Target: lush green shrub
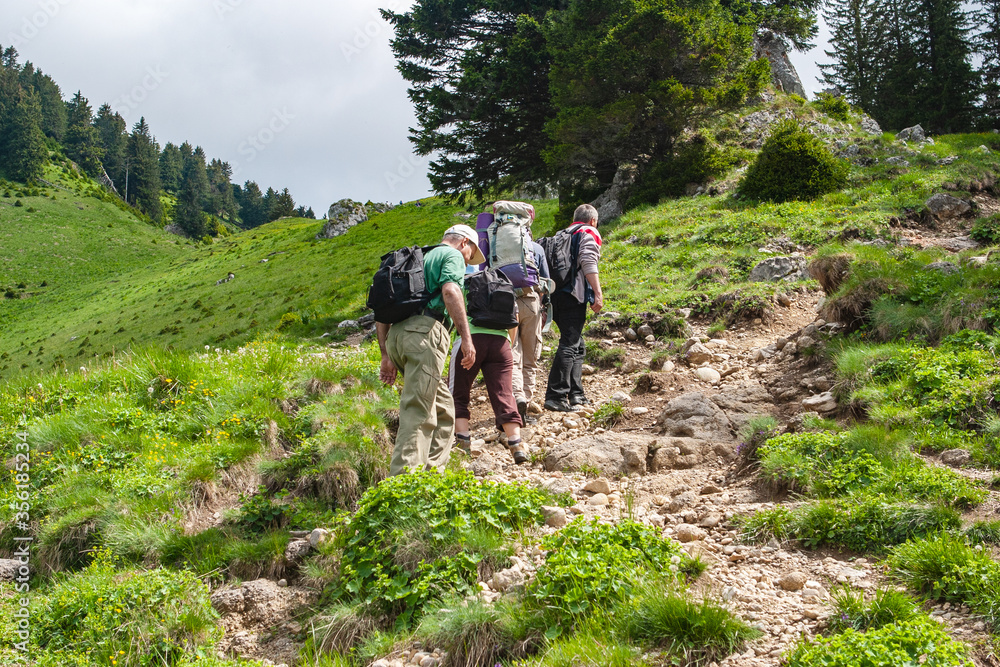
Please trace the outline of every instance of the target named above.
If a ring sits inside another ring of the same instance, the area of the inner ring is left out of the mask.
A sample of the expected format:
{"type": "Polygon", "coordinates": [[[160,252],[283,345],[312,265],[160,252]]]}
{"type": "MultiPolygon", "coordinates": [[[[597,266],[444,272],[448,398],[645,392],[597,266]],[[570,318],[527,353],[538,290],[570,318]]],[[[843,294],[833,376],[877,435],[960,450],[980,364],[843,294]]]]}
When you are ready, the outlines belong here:
{"type": "Polygon", "coordinates": [[[217,616],[210,603],[208,588],[191,573],[161,570],[117,570],[107,552],[103,552],[81,572],[60,579],[49,591],[37,599],[32,636],[38,638],[39,648],[43,652],[87,655],[92,664],[131,666],[174,665],[195,654],[200,647],[209,646],[220,636],[215,624],[217,616]]]}
{"type": "Polygon", "coordinates": [[[861,632],[878,629],[889,624],[908,621],[920,615],[919,607],[912,598],[898,591],[880,588],[869,602],[865,602],[864,591],[852,589],[848,584],[834,590],[831,594],[833,611],[829,620],[829,627],[832,632],[842,632],[849,629],[861,632]]]}
{"type": "Polygon", "coordinates": [[[822,141],[803,129],[794,121],[789,120],[776,125],[757,157],[746,173],[739,186],[740,195],[754,200],[781,202],[792,200],[811,200],[829,192],[838,190],[846,185],[848,172],[847,164],[833,156],[822,141]]]}
{"type": "Polygon", "coordinates": [[[958,513],[947,507],[917,505],[892,501],[880,496],[853,496],[844,500],[814,502],[790,511],[782,507],[758,512],[744,523],[743,534],[745,540],[758,542],[773,537],[778,539],[797,538],[809,549],[827,545],[867,553],[881,553],[896,545],[943,530],[956,530],[962,525],[958,513]]]}
{"type": "Polygon", "coordinates": [[[547,492],[525,486],[479,482],[469,473],[449,472],[442,474],[431,472],[396,476],[385,480],[362,497],[357,511],[340,531],[337,540],[343,550],[336,594],[342,600],[359,603],[405,623],[414,618],[427,601],[452,593],[467,594],[473,591],[480,565],[496,567],[506,560],[502,536],[542,521],[541,505],[556,502],[547,492]]]}
{"type": "Polygon", "coordinates": [[[786,663],[787,667],[896,667],[900,665],[922,665],[926,667],[972,667],[965,645],[952,639],[940,626],[925,617],[913,620],[887,625],[879,629],[863,633],[850,630],[828,637],[821,637],[799,644],[789,655],[786,663]]]}
{"type": "Polygon", "coordinates": [[[654,528],[627,520],[613,525],[599,523],[596,519],[590,522],[579,518],[543,541],[543,547],[550,552],[526,593],[528,604],[546,610],[554,622],[567,626],[576,618],[624,599],[633,591],[636,579],[644,575],[648,570],[681,576],[698,576],[705,567],[702,563],[687,556],[676,542],[662,539],[654,528]]]}
{"type": "Polygon", "coordinates": [[[685,195],[687,185],[692,183],[703,185],[708,181],[723,175],[731,168],[737,165],[744,157],[740,151],[729,148],[722,148],[703,132],[694,135],[684,141],[678,143],[673,153],[649,166],[635,187],[626,205],[627,210],[643,204],[655,204],[665,197],[675,197],[685,195]]]}
{"type": "Polygon", "coordinates": [[[830,117],[845,122],[849,120],[851,108],[848,102],[841,96],[835,96],[825,92],[817,93],[816,99],[812,103],[813,106],[830,117]]]}
{"type": "Polygon", "coordinates": [[[817,497],[838,497],[862,491],[907,500],[937,501],[958,507],[969,507],[983,503],[988,492],[951,470],[929,466],[910,455],[905,442],[896,434],[881,427],[861,427],[839,433],[821,432],[785,434],[770,439],[760,448],[761,474],[774,485],[817,497]]]}
{"type": "Polygon", "coordinates": [[[981,244],[989,246],[992,245],[1000,244],[1000,214],[996,214],[990,217],[977,219],[969,233],[970,237],[981,244]]]}

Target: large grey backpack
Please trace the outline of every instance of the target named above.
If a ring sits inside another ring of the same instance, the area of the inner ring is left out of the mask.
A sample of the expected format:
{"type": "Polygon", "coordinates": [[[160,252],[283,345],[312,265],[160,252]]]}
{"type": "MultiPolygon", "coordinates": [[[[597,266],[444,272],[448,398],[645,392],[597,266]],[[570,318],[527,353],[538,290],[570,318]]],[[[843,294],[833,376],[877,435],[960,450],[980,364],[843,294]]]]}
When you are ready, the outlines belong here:
{"type": "Polygon", "coordinates": [[[487,229],[488,248],[487,263],[490,267],[501,271],[510,278],[513,285],[518,288],[534,287],[539,284],[538,268],[534,257],[531,227],[535,213],[532,205],[523,202],[499,201],[494,203],[493,221],[487,229]]]}

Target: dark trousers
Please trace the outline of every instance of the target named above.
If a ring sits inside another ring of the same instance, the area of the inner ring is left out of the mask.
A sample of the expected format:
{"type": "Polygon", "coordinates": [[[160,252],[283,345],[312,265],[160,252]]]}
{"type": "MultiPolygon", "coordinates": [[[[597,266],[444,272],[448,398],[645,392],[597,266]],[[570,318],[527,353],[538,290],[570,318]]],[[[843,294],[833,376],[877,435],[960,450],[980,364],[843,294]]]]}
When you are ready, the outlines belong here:
{"type": "Polygon", "coordinates": [[[502,430],[503,424],[510,423],[523,426],[512,389],[513,358],[510,341],[507,337],[491,334],[475,333],[472,337],[476,353],[475,365],[468,371],[461,366],[460,340],[456,342],[453,348],[449,374],[449,382],[454,401],[456,418],[470,419],[471,415],[469,407],[471,389],[481,369],[494,414],[497,428],[502,430]]]}
{"type": "Polygon", "coordinates": [[[546,394],[546,401],[559,401],[585,398],[582,383],[582,369],[585,353],[585,345],[582,334],[586,319],[587,303],[578,303],[573,295],[560,292],[552,295],[553,319],[560,331],[560,341],[551,367],[546,394]]]}

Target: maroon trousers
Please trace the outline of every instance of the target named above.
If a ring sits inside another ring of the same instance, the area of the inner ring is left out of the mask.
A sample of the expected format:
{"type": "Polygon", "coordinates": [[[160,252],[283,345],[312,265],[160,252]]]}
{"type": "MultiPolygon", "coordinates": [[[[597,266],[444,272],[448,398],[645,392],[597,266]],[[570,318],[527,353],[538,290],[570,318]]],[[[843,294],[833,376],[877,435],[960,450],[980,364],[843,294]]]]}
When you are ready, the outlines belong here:
{"type": "Polygon", "coordinates": [[[469,407],[472,386],[481,369],[483,374],[487,391],[499,430],[506,423],[513,423],[523,426],[512,390],[513,366],[513,357],[509,339],[505,336],[478,333],[471,335],[476,352],[475,366],[468,370],[462,367],[460,341],[456,342],[452,351],[449,374],[449,385],[454,401],[456,418],[471,419],[469,407]]]}

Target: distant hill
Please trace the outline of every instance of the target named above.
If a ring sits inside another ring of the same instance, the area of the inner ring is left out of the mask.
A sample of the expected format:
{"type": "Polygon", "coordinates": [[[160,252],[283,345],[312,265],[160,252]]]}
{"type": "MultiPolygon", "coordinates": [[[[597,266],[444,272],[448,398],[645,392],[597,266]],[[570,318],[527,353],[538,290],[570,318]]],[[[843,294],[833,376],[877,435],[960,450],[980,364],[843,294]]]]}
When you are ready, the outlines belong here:
{"type": "MultiPolygon", "coordinates": [[[[10,203],[20,198],[24,206],[0,206],[0,238],[4,238],[0,283],[14,298],[0,299],[0,377],[60,366],[77,367],[95,355],[105,355],[134,346],[153,345],[187,349],[210,345],[232,346],[277,328],[283,315],[293,312],[299,333],[316,335],[335,328],[339,321],[362,313],[367,284],[384,252],[403,245],[434,243],[448,226],[463,221],[463,209],[435,200],[407,204],[378,215],[334,240],[315,240],[323,222],[290,217],[198,247],[181,238],[151,227],[96,196],[96,184],[69,178],[67,171],[53,169],[46,173],[69,190],[39,187],[38,196],[12,197],[10,203]],[[235,279],[218,285],[232,271],[235,279]]],[[[555,202],[538,204],[540,227],[551,226],[555,202]]]]}

